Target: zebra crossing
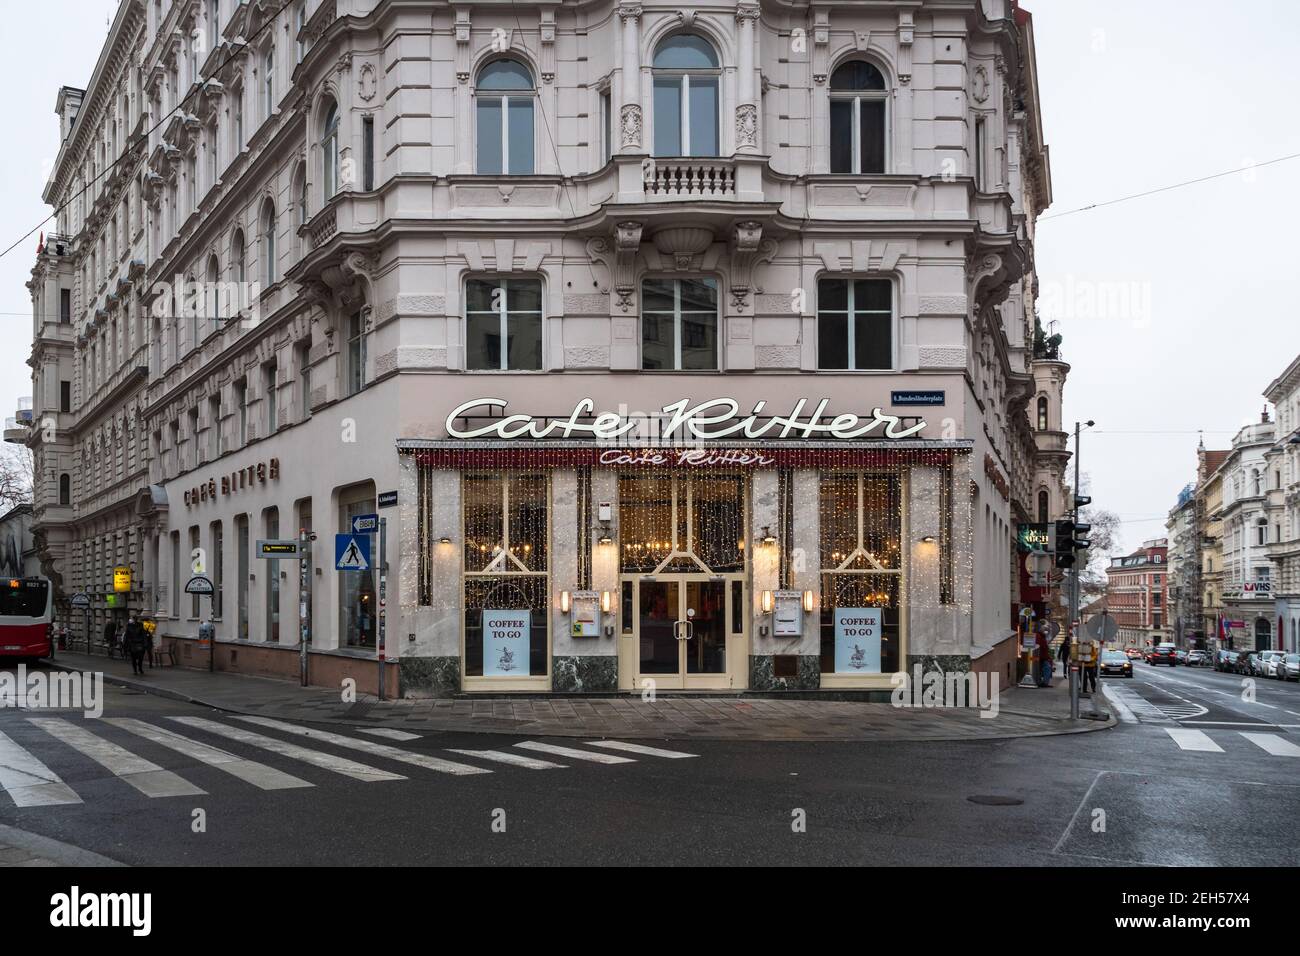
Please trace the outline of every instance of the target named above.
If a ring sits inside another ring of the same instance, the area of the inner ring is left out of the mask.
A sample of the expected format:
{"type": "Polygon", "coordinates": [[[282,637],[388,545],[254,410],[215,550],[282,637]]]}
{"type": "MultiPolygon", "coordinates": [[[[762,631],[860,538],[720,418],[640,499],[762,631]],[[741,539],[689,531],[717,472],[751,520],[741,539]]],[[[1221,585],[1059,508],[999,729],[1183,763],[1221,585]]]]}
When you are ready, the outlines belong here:
{"type": "Polygon", "coordinates": [[[27,717],[23,721],[35,734],[0,733],[0,810],[11,804],[15,807],[52,807],[84,804],[76,778],[65,771],[72,783],[66,782],[50,765],[65,767],[70,760],[96,765],[130,790],[149,799],[205,795],[209,791],[136,751],[132,746],[172,752],[259,791],[302,790],[317,784],[262,760],[288,761],[294,769],[300,764],[359,783],[407,781],[417,771],[460,777],[514,771],[561,770],[580,764],[607,766],[635,763],[639,760],[680,760],[698,755],[617,740],[573,739],[564,746],[530,739],[499,748],[478,750],[445,748],[449,757],[399,747],[370,737],[407,742],[420,737],[406,732],[374,733],[383,728],[356,728],[371,736],[357,737],[265,717],[233,716],[223,720],[194,716],[170,716],[150,721],[123,717],[78,721],[57,716],[27,717]],[[259,760],[225,748],[235,746],[255,752],[259,760]],[[405,773],[375,765],[383,762],[400,765],[405,773]],[[349,751],[361,760],[339,754],[335,750],[349,751]]]}
{"type": "Polygon", "coordinates": [[[1182,726],[1163,728],[1175,744],[1183,751],[1221,754],[1226,752],[1223,744],[1229,744],[1228,750],[1238,745],[1234,742],[1240,738],[1271,756],[1296,758],[1300,756],[1300,745],[1280,734],[1242,731],[1217,731],[1217,740],[1204,730],[1182,726]]]}

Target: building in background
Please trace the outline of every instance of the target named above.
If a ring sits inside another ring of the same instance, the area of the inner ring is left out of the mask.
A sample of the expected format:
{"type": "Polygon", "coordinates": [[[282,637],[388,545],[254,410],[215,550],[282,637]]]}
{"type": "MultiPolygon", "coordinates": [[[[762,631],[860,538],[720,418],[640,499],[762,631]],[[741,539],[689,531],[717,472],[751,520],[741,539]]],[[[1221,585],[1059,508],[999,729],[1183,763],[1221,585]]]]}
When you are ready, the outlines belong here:
{"type": "Polygon", "coordinates": [[[1223,577],[1223,491],[1222,470],[1231,450],[1206,450],[1202,444],[1198,447],[1197,518],[1200,529],[1200,556],[1201,582],[1203,597],[1201,602],[1202,630],[1207,636],[1207,646],[1211,649],[1230,646],[1226,641],[1222,599],[1223,577]]]}
{"type": "Polygon", "coordinates": [[[1205,648],[1205,643],[1201,605],[1201,534],[1197,512],[1196,485],[1190,482],[1181,492],[1166,524],[1168,535],[1169,614],[1175,642],[1180,649],[1205,648]]]}
{"type": "Polygon", "coordinates": [[[1033,225],[1051,199],[1029,14],[1011,0],[827,6],[658,2],[463,4],[338,0],[259,3],[123,0],[89,84],[58,96],[62,144],[45,195],[59,219],[33,270],[36,516],[43,561],[66,594],[86,590],[100,620],[121,600],[156,617],[160,636],[191,661],[201,620],[215,618],[217,669],[296,676],[300,633],[311,633],[310,680],[375,690],[381,628],[393,683],[410,695],[667,687],[891,690],[890,674],[913,667],[1005,671],[1015,657],[1016,522],[1059,506],[1063,446],[1058,401],[1065,365],[1033,342],[1033,225]],[[387,549],[346,548],[354,518],[383,514],[387,549]],[[257,546],[317,534],[306,569],[257,546]],[[195,571],[214,581],[212,601],[183,592],[195,571]],[[134,568],[128,597],[112,593],[113,567],[134,568]],[[389,591],[381,610],[378,568],[387,563],[389,591]],[[1037,428],[1038,397],[1048,398],[1048,429],[1037,428]]]}
{"type": "Polygon", "coordinates": [[[1276,429],[1266,410],[1260,422],[1243,427],[1234,438],[1230,453],[1219,470],[1222,487],[1222,549],[1223,553],[1221,591],[1224,610],[1223,631],[1234,649],[1266,649],[1274,646],[1273,635],[1275,616],[1272,582],[1272,562],[1269,553],[1269,522],[1267,510],[1267,454],[1275,445],[1276,429]]]}
{"type": "Polygon", "coordinates": [[[1147,541],[1138,549],[1126,556],[1112,558],[1107,574],[1106,611],[1115,618],[1119,627],[1118,644],[1125,646],[1143,647],[1169,641],[1172,635],[1168,613],[1168,539],[1160,538],[1147,541]]]}
{"type": "Polygon", "coordinates": [[[1277,640],[1273,646],[1293,652],[1300,651],[1300,357],[1297,357],[1265,390],[1264,397],[1274,405],[1276,422],[1275,442],[1265,455],[1267,478],[1265,515],[1269,528],[1267,554],[1273,566],[1272,585],[1277,640]]]}

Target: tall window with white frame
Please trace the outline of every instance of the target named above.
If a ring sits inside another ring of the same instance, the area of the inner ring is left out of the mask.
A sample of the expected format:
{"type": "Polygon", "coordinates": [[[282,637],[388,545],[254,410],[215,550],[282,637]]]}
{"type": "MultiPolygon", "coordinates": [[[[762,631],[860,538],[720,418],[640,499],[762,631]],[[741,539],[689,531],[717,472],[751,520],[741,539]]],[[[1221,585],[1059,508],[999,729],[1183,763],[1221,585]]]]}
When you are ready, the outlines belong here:
{"type": "Polygon", "coordinates": [[[360,391],[365,383],[366,346],[365,339],[365,315],[361,310],[351,314],[348,319],[347,343],[346,394],[350,396],[360,391]]]}
{"type": "Polygon", "coordinates": [[[303,421],[311,417],[311,373],[310,340],[305,340],[297,345],[295,349],[299,391],[299,399],[298,420],[303,421]]]}
{"type": "Polygon", "coordinates": [[[475,89],[477,161],[476,172],[486,175],[528,175],[534,173],[534,132],[535,88],[531,72],[525,65],[514,59],[497,59],[480,69],[475,89]]]}
{"type": "MultiPolygon", "coordinates": [[[[265,614],[265,626],[264,639],[268,642],[277,644],[280,640],[280,560],[268,558],[265,562],[267,580],[264,594],[266,599],[265,614]]],[[[279,511],[277,507],[270,507],[263,510],[264,532],[268,540],[278,539],[280,535],[279,511]]]]}
{"type": "Polygon", "coordinates": [[[831,172],[847,174],[880,174],[886,172],[887,152],[887,90],[884,76],[876,66],[863,60],[852,60],[843,64],[832,73],[830,80],[830,106],[831,172]]]}
{"type": "Polygon", "coordinates": [[[720,155],[719,128],[719,86],[721,73],[719,59],[712,45],[702,37],[691,34],[678,34],[665,39],[656,49],[653,60],[653,117],[654,155],[660,157],[714,157],[720,155]]]}
{"type": "Polygon", "coordinates": [[[233,390],[234,401],[237,407],[238,423],[238,443],[241,448],[247,444],[248,439],[247,394],[247,381],[244,377],[234,383],[233,390]]]}
{"type": "Polygon", "coordinates": [[[340,171],[339,138],[340,117],[337,104],[331,103],[326,113],[321,139],[323,201],[327,202],[340,191],[340,171]]]}
{"type": "Polygon", "coordinates": [[[466,286],[466,369],[473,371],[498,370],[526,370],[537,371],[542,369],[542,293],[540,279],[469,279],[466,286]]]}
{"type": "Polygon", "coordinates": [[[894,368],[893,301],[893,282],[887,279],[840,279],[822,278],[818,284],[818,368],[824,370],[888,370],[894,368]]]}
{"type": "Polygon", "coordinates": [[[712,278],[678,279],[652,279],[644,280],[642,286],[642,370],[716,371],[719,367],[718,329],[718,283],[712,278]]]}
{"type": "Polygon", "coordinates": [[[275,97],[275,49],[273,45],[267,51],[263,62],[264,114],[264,120],[270,120],[274,114],[276,102],[275,97]]]}

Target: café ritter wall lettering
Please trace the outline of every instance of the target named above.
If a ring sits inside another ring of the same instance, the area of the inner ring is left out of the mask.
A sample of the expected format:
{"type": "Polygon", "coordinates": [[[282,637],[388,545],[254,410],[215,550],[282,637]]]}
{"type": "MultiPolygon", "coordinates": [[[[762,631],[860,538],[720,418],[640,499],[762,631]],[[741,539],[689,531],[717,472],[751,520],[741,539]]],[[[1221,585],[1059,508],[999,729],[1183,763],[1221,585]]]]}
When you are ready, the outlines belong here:
{"type": "Polygon", "coordinates": [[[211,478],[195,487],[184,492],[184,502],[187,508],[208,500],[215,500],[218,496],[218,488],[223,497],[248,487],[264,484],[268,481],[278,480],[280,476],[280,464],[278,458],[272,458],[267,462],[260,462],[227,474],[221,475],[219,479],[211,478]]]}
{"type": "Polygon", "coordinates": [[[739,403],[727,397],[692,404],[688,398],[664,406],[659,413],[626,415],[612,412],[594,414],[595,401],[583,398],[567,418],[540,419],[524,414],[505,415],[506,399],[480,398],[463,403],[451,411],[446,420],[447,435],[455,439],[497,438],[506,440],[589,437],[599,441],[619,441],[638,429],[648,429],[653,421],[657,441],[690,440],[821,438],[848,440],[870,437],[879,430],[879,437],[900,441],[918,434],[928,425],[922,418],[906,426],[901,418],[886,414],[877,406],[869,416],[850,413],[828,414],[829,399],[820,399],[813,410],[808,410],[809,399],[799,398],[788,415],[766,413],[766,401],[757,401],[750,412],[742,416],[739,403]],[[460,427],[460,419],[488,420],[478,427],[460,427]]]}

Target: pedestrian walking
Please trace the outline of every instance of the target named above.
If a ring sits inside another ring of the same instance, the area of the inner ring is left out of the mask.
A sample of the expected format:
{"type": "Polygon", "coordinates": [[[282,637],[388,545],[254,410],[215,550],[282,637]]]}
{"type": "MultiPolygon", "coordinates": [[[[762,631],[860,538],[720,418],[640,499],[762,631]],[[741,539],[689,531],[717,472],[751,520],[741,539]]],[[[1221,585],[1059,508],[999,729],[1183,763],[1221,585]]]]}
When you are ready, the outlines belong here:
{"type": "Polygon", "coordinates": [[[114,618],[110,617],[106,623],[103,636],[104,642],[107,648],[107,653],[110,658],[114,655],[117,644],[117,626],[114,618]]]}
{"type": "Polygon", "coordinates": [[[143,661],[151,643],[149,636],[136,616],[133,614],[125,629],[124,638],[124,646],[131,659],[134,674],[144,675],[143,661]]]}
{"type": "Polygon", "coordinates": [[[1087,642],[1092,658],[1082,666],[1081,671],[1082,684],[1081,691],[1081,696],[1091,696],[1091,693],[1096,691],[1100,652],[1100,642],[1093,640],[1087,642]]]}
{"type": "Polygon", "coordinates": [[[1053,674],[1053,666],[1051,650],[1044,628],[1039,628],[1035,638],[1035,644],[1037,649],[1039,670],[1037,683],[1039,687],[1050,688],[1053,674]]]}
{"type": "Polygon", "coordinates": [[[1068,677],[1069,671],[1071,652],[1071,642],[1070,637],[1067,633],[1063,638],[1059,650],[1059,658],[1061,662],[1061,674],[1062,678],[1068,677]]]}

